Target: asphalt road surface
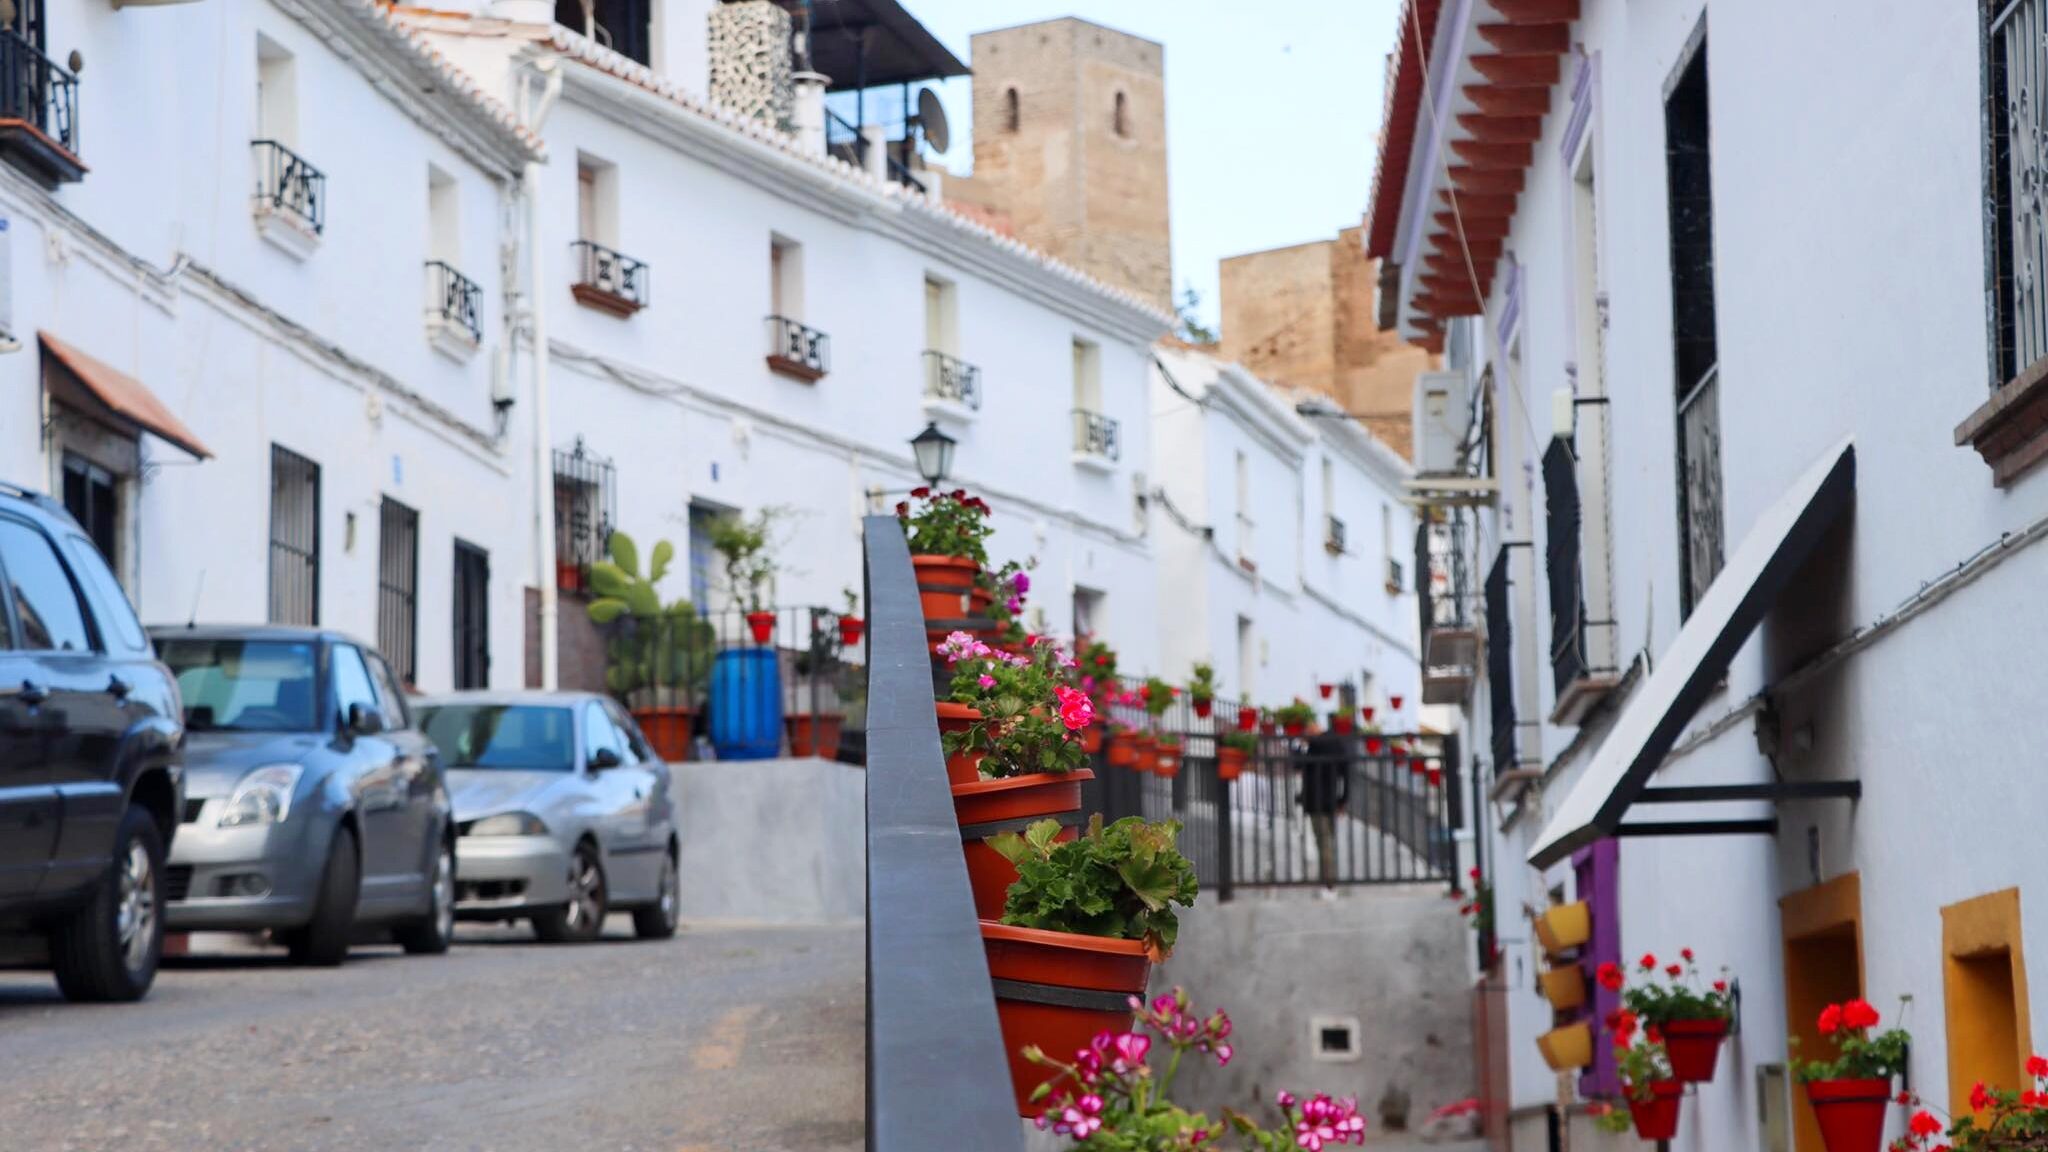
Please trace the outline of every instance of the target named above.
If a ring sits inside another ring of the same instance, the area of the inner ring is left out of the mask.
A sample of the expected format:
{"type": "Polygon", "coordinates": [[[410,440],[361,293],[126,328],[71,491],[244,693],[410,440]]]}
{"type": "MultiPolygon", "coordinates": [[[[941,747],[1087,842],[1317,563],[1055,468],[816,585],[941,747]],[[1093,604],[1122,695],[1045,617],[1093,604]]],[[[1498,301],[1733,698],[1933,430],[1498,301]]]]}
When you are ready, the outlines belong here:
{"type": "Polygon", "coordinates": [[[853,1152],[863,1144],[862,934],[852,928],[685,928],[674,941],[642,944],[616,916],[603,942],[580,946],[541,946],[523,929],[463,925],[455,948],[445,957],[407,957],[393,947],[360,947],[341,970],[300,970],[277,956],[219,954],[168,961],[149,999],[135,1006],[64,1005],[45,973],[0,970],[0,1152],[242,1152],[246,1150],[686,1152],[853,1152]]]}

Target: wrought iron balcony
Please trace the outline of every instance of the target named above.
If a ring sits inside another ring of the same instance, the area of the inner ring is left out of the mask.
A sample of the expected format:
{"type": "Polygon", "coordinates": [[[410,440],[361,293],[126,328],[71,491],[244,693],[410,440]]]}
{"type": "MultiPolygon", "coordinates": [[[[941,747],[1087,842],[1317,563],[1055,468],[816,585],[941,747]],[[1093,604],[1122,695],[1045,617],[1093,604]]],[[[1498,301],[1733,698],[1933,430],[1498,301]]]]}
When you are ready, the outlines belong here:
{"type": "Polygon", "coordinates": [[[589,240],[579,240],[572,243],[578,275],[571,291],[580,303],[622,317],[630,316],[651,303],[651,269],[647,264],[589,240]]]}
{"type": "Polygon", "coordinates": [[[1326,515],[1326,528],[1324,548],[1332,556],[1342,556],[1347,550],[1347,529],[1344,521],[1334,515],[1326,515]]]}
{"type": "Polygon", "coordinates": [[[559,590],[576,593],[588,592],[590,567],[606,556],[617,515],[616,474],[612,461],[589,451],[580,435],[570,450],[554,449],[553,454],[556,577],[559,590]]]}
{"type": "Polygon", "coordinates": [[[1478,654],[1478,634],[1470,609],[1472,592],[1465,546],[1466,523],[1461,513],[1454,511],[1418,525],[1415,545],[1416,587],[1423,644],[1423,699],[1424,703],[1462,703],[1475,677],[1478,654]]]}
{"type": "Polygon", "coordinates": [[[259,215],[282,216],[313,235],[322,235],[324,227],[325,178],[323,173],[278,141],[263,138],[252,142],[257,161],[256,209],[259,215]]]}
{"type": "Polygon", "coordinates": [[[1391,593],[1397,593],[1403,590],[1404,570],[1401,561],[1397,558],[1389,556],[1386,561],[1386,588],[1391,593]]]}
{"type": "Polygon", "coordinates": [[[428,280],[428,318],[430,323],[444,330],[451,330],[466,334],[472,347],[482,339],[480,312],[482,293],[480,287],[444,261],[428,261],[425,266],[428,280]]]}
{"type": "Polygon", "coordinates": [[[1116,462],[1120,457],[1120,428],[1118,422],[1100,413],[1084,409],[1075,409],[1073,413],[1075,442],[1074,451],[1078,460],[1089,461],[1116,462]]]}
{"type": "Polygon", "coordinates": [[[770,344],[767,358],[769,367],[777,373],[810,382],[821,378],[830,371],[830,343],[828,334],[807,327],[794,319],[777,315],[766,317],[770,344]]]}
{"type": "Polygon", "coordinates": [[[926,373],[925,394],[928,399],[957,404],[977,411],[981,405],[980,371],[978,367],[936,350],[925,350],[924,355],[926,373]]]}
{"type": "Polygon", "coordinates": [[[0,154],[48,187],[81,179],[86,169],[79,157],[77,118],[77,78],[47,58],[36,46],[12,30],[0,30],[0,154]]]}

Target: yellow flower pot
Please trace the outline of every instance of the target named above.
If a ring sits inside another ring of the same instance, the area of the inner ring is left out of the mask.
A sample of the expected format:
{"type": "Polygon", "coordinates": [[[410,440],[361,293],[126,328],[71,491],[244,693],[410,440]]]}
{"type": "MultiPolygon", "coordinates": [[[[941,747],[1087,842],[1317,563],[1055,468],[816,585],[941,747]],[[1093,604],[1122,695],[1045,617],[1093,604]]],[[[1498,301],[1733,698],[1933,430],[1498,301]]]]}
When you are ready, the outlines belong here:
{"type": "Polygon", "coordinates": [[[1591,1027],[1587,1022],[1581,1021],[1546,1033],[1538,1037],[1537,1042],[1546,1064],[1553,1070],[1566,1071],[1585,1068],[1591,1065],[1593,1058],[1593,1035],[1591,1027]]]}
{"type": "Polygon", "coordinates": [[[1552,906],[1535,920],[1536,935],[1546,952],[1553,955],[1584,945],[1591,939],[1591,917],[1589,905],[1584,900],[1576,903],[1552,906]]]}
{"type": "Polygon", "coordinates": [[[1585,1003],[1587,991],[1586,979],[1582,968],[1574,964],[1545,970],[1538,977],[1539,984],[1546,999],[1555,1010],[1566,1011],[1578,1008],[1585,1003]]]}

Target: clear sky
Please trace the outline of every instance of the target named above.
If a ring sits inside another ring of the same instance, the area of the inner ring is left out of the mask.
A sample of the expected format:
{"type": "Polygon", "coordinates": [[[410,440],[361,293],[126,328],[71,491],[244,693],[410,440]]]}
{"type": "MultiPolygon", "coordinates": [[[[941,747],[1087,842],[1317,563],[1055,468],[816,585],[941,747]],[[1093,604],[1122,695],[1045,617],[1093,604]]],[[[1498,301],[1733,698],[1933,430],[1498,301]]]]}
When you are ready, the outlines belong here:
{"type": "MultiPolygon", "coordinates": [[[[1340,228],[1358,223],[1366,207],[1381,111],[1384,61],[1395,35],[1399,0],[908,0],[905,6],[970,65],[969,38],[972,32],[1071,15],[1155,40],[1165,45],[1170,195],[1175,285],[1192,284],[1202,296],[1201,314],[1213,325],[1217,315],[1217,262],[1225,256],[1331,237],[1340,228]]],[[[971,81],[963,77],[939,86],[953,132],[945,166],[962,173],[972,168],[971,81]]]]}

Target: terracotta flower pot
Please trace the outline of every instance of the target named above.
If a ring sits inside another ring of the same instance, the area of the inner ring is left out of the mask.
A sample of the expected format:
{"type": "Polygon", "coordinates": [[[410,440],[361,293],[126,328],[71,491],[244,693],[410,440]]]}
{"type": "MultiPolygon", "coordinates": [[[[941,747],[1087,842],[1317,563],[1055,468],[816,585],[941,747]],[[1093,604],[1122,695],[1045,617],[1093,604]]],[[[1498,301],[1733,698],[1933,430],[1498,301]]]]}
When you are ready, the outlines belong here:
{"type": "Polygon", "coordinates": [[[1624,1093],[1637,1136],[1644,1141],[1658,1141],[1671,1140],[1675,1135],[1685,1086],[1677,1080],[1657,1080],[1647,1085],[1652,1097],[1647,1101],[1637,1099],[1633,1092],[1624,1093]]]}
{"type": "Polygon", "coordinates": [[[1161,742],[1155,746],[1155,761],[1154,772],[1158,775],[1169,779],[1177,776],[1183,760],[1181,745],[1161,742]]]}
{"type": "Polygon", "coordinates": [[[854,647],[859,645],[865,629],[865,622],[863,618],[849,614],[838,617],[838,625],[842,647],[854,647]]]}
{"type": "Polygon", "coordinates": [[[795,713],[784,718],[789,737],[791,756],[800,758],[814,756],[829,760],[836,758],[841,742],[844,717],[839,714],[825,714],[795,713]]]}
{"type": "Polygon", "coordinates": [[[1227,746],[1219,746],[1217,753],[1218,779],[1226,781],[1236,780],[1242,772],[1248,759],[1248,755],[1244,750],[1227,746]]]}
{"type": "Polygon", "coordinates": [[[1127,732],[1119,732],[1110,737],[1107,743],[1106,761],[1111,767],[1135,768],[1137,752],[1134,736],[1127,732]]]}
{"type": "Polygon", "coordinates": [[[584,567],[573,561],[557,560],[557,588],[562,591],[583,592],[587,582],[584,567]]]}
{"type": "Polygon", "coordinates": [[[1537,937],[1547,953],[1554,955],[1585,944],[1591,937],[1591,910],[1585,901],[1571,904],[1556,905],[1547,909],[1536,919],[1535,926],[1537,937]]]}
{"type": "MultiPolygon", "coordinates": [[[[1015,866],[983,842],[986,837],[1044,818],[1080,813],[1082,783],[1093,778],[1093,772],[1083,768],[1067,774],[1040,773],[954,785],[952,790],[977,916],[983,919],[1000,919],[1009,886],[1019,878],[1015,866]]],[[[1058,839],[1071,840],[1078,836],[1078,828],[1069,824],[1058,839]]]]}
{"type": "Polygon", "coordinates": [[[1135,758],[1131,767],[1140,772],[1154,772],[1158,766],[1158,746],[1156,738],[1150,734],[1132,734],[1131,741],[1135,758]]]}
{"type": "MultiPolygon", "coordinates": [[[[948,754],[946,761],[948,782],[953,785],[968,784],[980,779],[979,767],[986,753],[981,751],[965,751],[948,754]]],[[[936,705],[939,729],[943,733],[965,731],[982,717],[974,707],[940,700],[936,705]]]]}
{"type": "Polygon", "coordinates": [[[1810,1081],[1806,1089],[1827,1152],[1876,1152],[1882,1145],[1885,1123],[1893,1100],[1890,1079],[1810,1081]]]}
{"type": "Polygon", "coordinates": [[[770,612],[748,612],[745,618],[753,638],[756,644],[767,644],[774,631],[776,622],[775,614],[770,612]]]}
{"type": "Polygon", "coordinates": [[[1590,1024],[1584,1020],[1548,1031],[1537,1038],[1539,1049],[1547,1065],[1555,1071],[1566,1071],[1588,1067],[1593,1061],[1593,1036],[1590,1024]]]}
{"type": "Polygon", "coordinates": [[[1129,996],[1144,996],[1151,965],[1143,942],[1012,927],[984,920],[980,925],[992,979],[998,982],[997,1009],[1020,1117],[1036,1116],[1045,1106],[1029,1101],[1034,1088],[1057,1075],[1055,1070],[1030,1063],[1020,1053],[1029,1045],[1068,1060],[1102,1031],[1125,1032],[1130,1026],[1129,996]]]}
{"type": "Polygon", "coordinates": [[[1341,735],[1347,735],[1355,732],[1356,723],[1349,712],[1337,712],[1331,714],[1331,727],[1334,732],[1341,735]]]}
{"type": "Polygon", "coordinates": [[[670,763],[680,763],[689,760],[695,709],[679,706],[664,706],[631,709],[631,714],[650,745],[661,759],[670,763]]]}
{"type": "Polygon", "coordinates": [[[1728,1021],[1724,1019],[1671,1021],[1662,1026],[1662,1032],[1669,1060],[1675,1079],[1681,1082],[1700,1083],[1710,1082],[1714,1077],[1721,1043],[1728,1033],[1728,1021]]]}
{"type": "Polygon", "coordinates": [[[1091,756],[1095,755],[1102,750],[1104,740],[1102,726],[1098,723],[1090,723],[1081,730],[1079,738],[1084,753],[1091,756]]]}
{"type": "Polygon", "coordinates": [[[1246,732],[1254,731],[1259,725],[1258,709],[1251,707],[1242,707],[1238,710],[1237,721],[1238,730],[1246,732]]]}
{"type": "Polygon", "coordinates": [[[981,570],[980,565],[971,559],[927,554],[914,554],[911,559],[919,591],[922,610],[927,620],[958,620],[975,614],[972,610],[976,579],[981,570]]]}
{"type": "Polygon", "coordinates": [[[1545,970],[1539,974],[1538,980],[1544,996],[1554,1010],[1570,1011],[1584,1004],[1587,991],[1587,984],[1583,969],[1575,964],[1545,970]]]}

